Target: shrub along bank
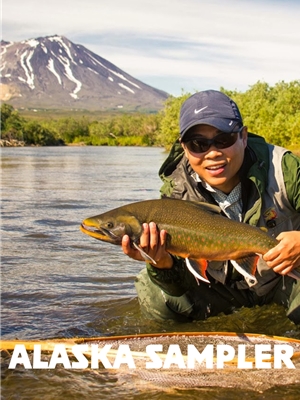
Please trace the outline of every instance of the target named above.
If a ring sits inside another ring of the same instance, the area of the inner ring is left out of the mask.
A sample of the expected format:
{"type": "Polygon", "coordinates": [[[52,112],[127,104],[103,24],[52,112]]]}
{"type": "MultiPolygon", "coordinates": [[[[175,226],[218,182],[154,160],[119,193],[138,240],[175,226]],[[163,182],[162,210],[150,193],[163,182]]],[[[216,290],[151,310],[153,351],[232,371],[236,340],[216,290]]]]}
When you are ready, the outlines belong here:
{"type": "MultiPolygon", "coordinates": [[[[169,96],[163,109],[159,114],[128,113],[112,114],[83,114],[73,113],[69,116],[57,117],[52,113],[50,117],[25,117],[10,105],[4,103],[1,107],[1,121],[2,143],[23,143],[27,145],[37,145],[46,146],[66,144],[104,145],[135,146],[161,146],[169,148],[179,135],[178,121],[181,104],[191,93],[183,93],[178,97],[169,96]]],[[[256,133],[262,136],[271,143],[294,149],[300,149],[300,79],[289,83],[279,82],[273,86],[259,81],[245,92],[231,91],[221,88],[220,90],[232,97],[238,104],[244,119],[244,123],[250,132],[256,133]]]]}

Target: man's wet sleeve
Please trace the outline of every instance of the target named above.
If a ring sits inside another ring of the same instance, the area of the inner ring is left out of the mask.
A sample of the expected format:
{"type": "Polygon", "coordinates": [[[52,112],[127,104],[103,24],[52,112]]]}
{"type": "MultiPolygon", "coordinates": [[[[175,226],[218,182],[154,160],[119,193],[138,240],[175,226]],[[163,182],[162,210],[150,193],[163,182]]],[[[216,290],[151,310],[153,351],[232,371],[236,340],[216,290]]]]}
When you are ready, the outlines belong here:
{"type": "Polygon", "coordinates": [[[184,259],[177,257],[172,256],[173,260],[173,267],[170,269],[159,269],[148,263],[146,265],[148,274],[152,282],[160,287],[163,291],[172,296],[180,296],[184,294],[187,290],[188,286],[189,275],[185,263],[184,259]]]}

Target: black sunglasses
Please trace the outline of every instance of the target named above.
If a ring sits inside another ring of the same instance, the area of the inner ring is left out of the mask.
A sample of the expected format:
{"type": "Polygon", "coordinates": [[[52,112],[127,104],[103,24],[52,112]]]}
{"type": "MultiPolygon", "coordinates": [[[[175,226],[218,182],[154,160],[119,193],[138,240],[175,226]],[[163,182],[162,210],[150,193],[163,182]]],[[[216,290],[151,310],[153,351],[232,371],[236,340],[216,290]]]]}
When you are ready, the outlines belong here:
{"type": "Polygon", "coordinates": [[[237,140],[238,136],[242,131],[244,127],[242,126],[239,130],[234,132],[228,133],[223,132],[217,135],[212,139],[198,138],[190,139],[183,142],[187,149],[192,152],[197,153],[202,153],[207,152],[213,144],[217,149],[224,149],[229,147],[233,145],[237,140]]]}

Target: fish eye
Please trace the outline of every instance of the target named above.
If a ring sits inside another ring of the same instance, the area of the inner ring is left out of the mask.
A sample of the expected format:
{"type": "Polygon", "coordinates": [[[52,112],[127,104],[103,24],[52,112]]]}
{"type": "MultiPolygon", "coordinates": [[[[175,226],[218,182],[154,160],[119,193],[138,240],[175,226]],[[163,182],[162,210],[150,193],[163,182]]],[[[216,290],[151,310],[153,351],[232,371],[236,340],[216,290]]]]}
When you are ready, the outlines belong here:
{"type": "Polygon", "coordinates": [[[106,226],[108,229],[112,229],[114,226],[113,222],[108,222],[107,221],[106,226]]]}

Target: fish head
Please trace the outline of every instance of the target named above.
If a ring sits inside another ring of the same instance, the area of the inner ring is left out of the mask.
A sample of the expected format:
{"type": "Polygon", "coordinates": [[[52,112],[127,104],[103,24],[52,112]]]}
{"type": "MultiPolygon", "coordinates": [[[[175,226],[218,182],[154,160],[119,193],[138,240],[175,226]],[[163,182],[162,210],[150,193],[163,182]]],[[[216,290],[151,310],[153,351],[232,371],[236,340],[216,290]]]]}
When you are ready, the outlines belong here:
{"type": "Polygon", "coordinates": [[[114,210],[106,213],[102,214],[89,218],[85,219],[82,223],[80,228],[82,232],[96,239],[114,244],[120,245],[122,241],[123,235],[128,235],[132,241],[137,240],[140,236],[142,232],[142,225],[140,221],[135,216],[128,212],[119,212],[118,210],[114,210]]]}

